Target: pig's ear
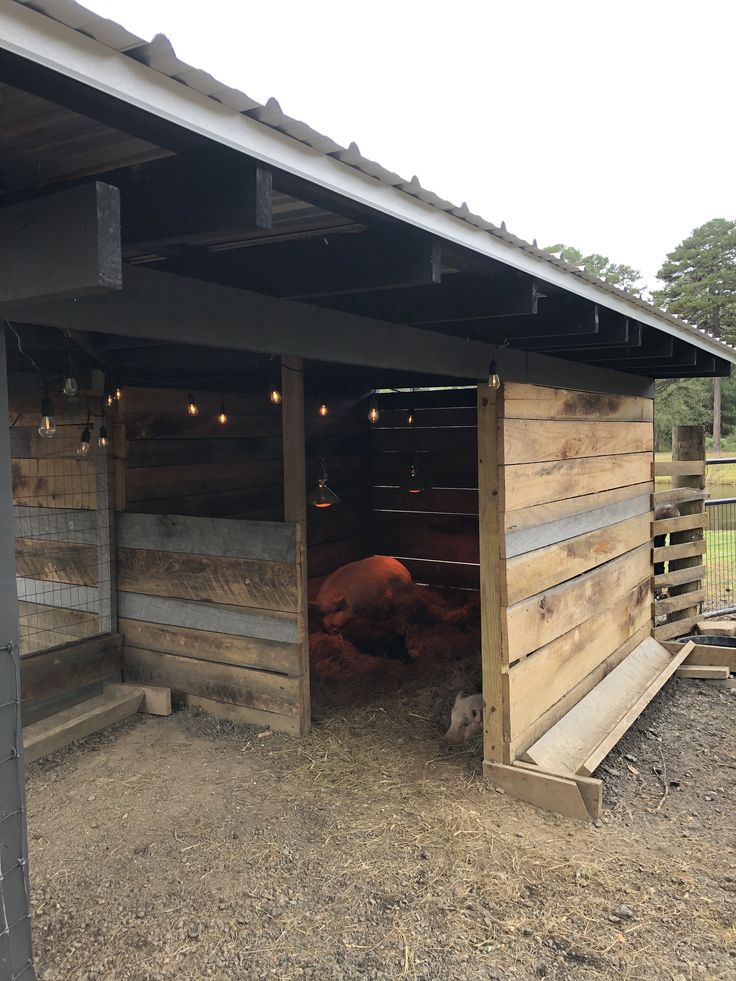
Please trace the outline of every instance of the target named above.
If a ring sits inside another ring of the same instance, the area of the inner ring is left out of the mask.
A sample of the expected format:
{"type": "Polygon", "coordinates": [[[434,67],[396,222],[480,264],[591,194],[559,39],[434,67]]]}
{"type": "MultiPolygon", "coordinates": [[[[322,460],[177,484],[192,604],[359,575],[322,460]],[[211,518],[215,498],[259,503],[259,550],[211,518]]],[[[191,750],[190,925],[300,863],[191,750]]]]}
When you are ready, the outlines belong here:
{"type": "Polygon", "coordinates": [[[337,599],[336,604],[336,610],[347,610],[347,598],[343,595],[337,599]]]}
{"type": "Polygon", "coordinates": [[[462,692],[459,692],[456,697],[454,704],[455,707],[457,707],[459,703],[460,703],[464,696],[463,696],[462,692]]]}

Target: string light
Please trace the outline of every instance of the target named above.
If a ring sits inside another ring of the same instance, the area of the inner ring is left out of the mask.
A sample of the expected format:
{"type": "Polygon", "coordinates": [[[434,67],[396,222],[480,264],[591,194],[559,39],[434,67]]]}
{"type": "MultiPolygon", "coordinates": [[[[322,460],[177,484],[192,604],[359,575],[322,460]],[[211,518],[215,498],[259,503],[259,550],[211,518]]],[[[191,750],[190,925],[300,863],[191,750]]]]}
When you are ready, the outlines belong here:
{"type": "Polygon", "coordinates": [[[328,485],[328,474],[325,458],[320,458],[320,474],[317,485],[309,497],[309,503],[316,508],[327,508],[340,503],[340,498],[328,485]]]}
{"type": "Polygon", "coordinates": [[[500,389],[501,381],[500,376],[499,376],[495,360],[491,360],[489,367],[489,377],[488,384],[491,389],[496,390],[500,389]]]}
{"type": "Polygon", "coordinates": [[[219,424],[224,425],[228,422],[228,417],[226,411],[223,397],[221,397],[221,402],[219,411],[216,417],[219,424]]]}
{"type": "Polygon", "coordinates": [[[48,395],[48,391],[46,389],[44,395],[41,401],[40,414],[40,419],[38,428],[38,432],[41,437],[48,439],[53,438],[57,430],[53,405],[48,395]]]}
{"type": "Polygon", "coordinates": [[[426,485],[422,477],[420,469],[415,460],[412,460],[408,473],[403,485],[405,490],[411,494],[417,494],[421,493],[426,489],[426,485]]]}
{"type": "Polygon", "coordinates": [[[116,387],[114,391],[114,398],[116,401],[120,401],[122,397],[122,391],[120,387],[116,387]]]}
{"type": "Polygon", "coordinates": [[[105,398],[105,403],[108,408],[110,408],[114,405],[115,397],[113,391],[108,391],[105,398]]]}
{"type": "Polygon", "coordinates": [[[368,418],[371,423],[374,424],[378,422],[380,418],[380,413],[377,401],[375,397],[373,397],[369,404],[368,418]]]}
{"type": "Polygon", "coordinates": [[[199,407],[194,398],[191,392],[188,394],[187,413],[192,417],[196,417],[199,413],[199,407]]]}
{"type": "Polygon", "coordinates": [[[318,412],[321,417],[327,417],[329,410],[327,404],[323,402],[319,407],[318,412]]]}
{"type": "Polygon", "coordinates": [[[87,457],[89,453],[91,440],[90,421],[90,416],[88,412],[87,421],[85,427],[81,434],[79,447],[78,445],[76,452],[78,457],[83,458],[87,457]]]}
{"type": "Polygon", "coordinates": [[[63,393],[68,399],[72,400],[77,397],[79,390],[79,385],[75,376],[70,372],[68,372],[65,378],[63,388],[63,393]]]}
{"type": "Polygon", "coordinates": [[[274,383],[270,387],[269,394],[270,402],[275,405],[281,404],[282,400],[282,395],[280,390],[274,383]]]}
{"type": "Polygon", "coordinates": [[[413,426],[415,422],[414,410],[410,409],[407,415],[407,426],[413,426]]]}
{"type": "Polygon", "coordinates": [[[103,414],[99,430],[98,445],[101,449],[105,449],[109,444],[109,440],[108,433],[105,422],[105,418],[103,414]]]}

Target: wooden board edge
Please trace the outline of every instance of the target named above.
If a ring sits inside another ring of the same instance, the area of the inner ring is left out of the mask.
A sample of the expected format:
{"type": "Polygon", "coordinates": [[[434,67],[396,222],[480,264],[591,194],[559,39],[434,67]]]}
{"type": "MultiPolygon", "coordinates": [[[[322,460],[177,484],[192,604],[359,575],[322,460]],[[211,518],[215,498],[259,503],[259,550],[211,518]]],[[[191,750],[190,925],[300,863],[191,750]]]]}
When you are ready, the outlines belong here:
{"type": "Polygon", "coordinates": [[[675,671],[676,677],[687,678],[697,680],[725,680],[729,678],[731,672],[728,666],[712,665],[700,665],[684,664],[675,671]]]}
{"type": "Polygon", "coordinates": [[[184,699],[186,705],[199,708],[213,717],[239,725],[268,726],[274,731],[294,736],[302,735],[299,716],[283,716],[255,709],[220,702],[201,696],[185,694],[184,699]]]}
{"type": "Polygon", "coordinates": [[[524,766],[503,764],[490,761],[483,761],[483,773],[485,781],[501,789],[515,797],[542,809],[578,820],[588,821],[590,817],[586,803],[575,779],[550,774],[524,766]]]}
{"type": "Polygon", "coordinates": [[[168,716],[172,714],[171,689],[165,687],[140,684],[131,684],[121,682],[117,683],[108,683],[103,685],[103,691],[109,690],[122,692],[136,690],[142,692],[143,698],[138,710],[142,713],[163,716],[168,716]]]}

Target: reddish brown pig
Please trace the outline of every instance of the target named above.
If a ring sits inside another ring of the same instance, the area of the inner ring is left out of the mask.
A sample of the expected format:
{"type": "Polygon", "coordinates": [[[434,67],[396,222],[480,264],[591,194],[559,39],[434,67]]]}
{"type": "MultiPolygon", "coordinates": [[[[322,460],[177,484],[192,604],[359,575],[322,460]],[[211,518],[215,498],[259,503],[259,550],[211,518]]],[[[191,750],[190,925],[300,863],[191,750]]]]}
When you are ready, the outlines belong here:
{"type": "Polygon", "coordinates": [[[481,733],[483,728],[483,698],[482,694],[464,695],[458,692],[451,714],[451,724],[445,735],[447,741],[453,743],[467,742],[475,735],[481,733]]]}
{"type": "Polygon", "coordinates": [[[412,580],[409,571],[396,559],[386,556],[374,556],[339,567],[322,584],[314,604],[322,616],[325,629],[330,632],[338,631],[354,617],[385,609],[406,596],[412,590],[412,580]]]}

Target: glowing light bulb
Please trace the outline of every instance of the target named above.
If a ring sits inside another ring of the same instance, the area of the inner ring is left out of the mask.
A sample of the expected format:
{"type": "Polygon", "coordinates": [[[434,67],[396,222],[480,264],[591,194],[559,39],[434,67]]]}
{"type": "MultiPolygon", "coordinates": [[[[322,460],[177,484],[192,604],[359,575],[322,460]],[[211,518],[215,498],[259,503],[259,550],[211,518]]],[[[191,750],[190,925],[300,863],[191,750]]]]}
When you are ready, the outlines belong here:
{"type": "Polygon", "coordinates": [[[199,413],[199,407],[190,392],[187,405],[187,413],[192,417],[196,417],[199,413]]]}
{"type": "Polygon", "coordinates": [[[116,387],[114,391],[114,398],[116,401],[120,401],[122,397],[122,390],[118,387],[116,387]]]}
{"type": "Polygon", "coordinates": [[[426,488],[426,484],[422,478],[420,470],[415,461],[412,461],[408,474],[403,486],[406,491],[411,494],[418,494],[423,492],[426,488]]]}
{"type": "Polygon", "coordinates": [[[488,384],[491,389],[498,390],[501,384],[501,380],[497,370],[497,366],[494,360],[491,360],[489,367],[489,377],[488,384]]]}
{"type": "Polygon", "coordinates": [[[78,381],[73,375],[69,374],[64,380],[63,393],[68,399],[74,399],[77,397],[79,389],[78,381]]]}
{"type": "Polygon", "coordinates": [[[407,425],[412,426],[414,425],[415,419],[415,418],[413,410],[409,410],[407,417],[407,425]]]}
{"type": "Polygon", "coordinates": [[[271,386],[269,394],[270,402],[275,405],[281,404],[282,400],[282,395],[280,390],[275,386],[271,386]]]}
{"type": "Polygon", "coordinates": [[[107,407],[112,407],[114,403],[115,398],[113,392],[108,392],[105,398],[105,403],[107,407]]]}
{"type": "Polygon", "coordinates": [[[377,402],[374,398],[370,404],[368,414],[368,418],[371,423],[374,424],[378,422],[380,418],[380,413],[377,402]]]}
{"type": "Polygon", "coordinates": [[[327,485],[328,477],[327,468],[325,459],[321,459],[320,462],[321,473],[316,487],[309,496],[309,503],[316,508],[324,509],[340,503],[340,497],[327,485]]]}
{"type": "Polygon", "coordinates": [[[81,458],[87,457],[90,449],[91,435],[90,429],[87,425],[80,436],[80,443],[76,451],[77,456],[81,458]]]}
{"type": "Polygon", "coordinates": [[[46,394],[41,402],[40,419],[38,430],[39,435],[43,438],[50,439],[56,434],[57,429],[54,414],[53,404],[46,394]]]}
{"type": "Polygon", "coordinates": [[[321,417],[326,417],[329,411],[326,403],[322,403],[319,407],[318,412],[321,417]]]}
{"type": "Polygon", "coordinates": [[[220,409],[217,415],[217,420],[221,425],[225,425],[228,421],[228,417],[226,413],[224,405],[221,405],[220,409]]]}
{"type": "Polygon", "coordinates": [[[109,441],[108,432],[103,419],[103,420],[100,426],[98,440],[98,446],[103,449],[109,445],[109,441]]]}

